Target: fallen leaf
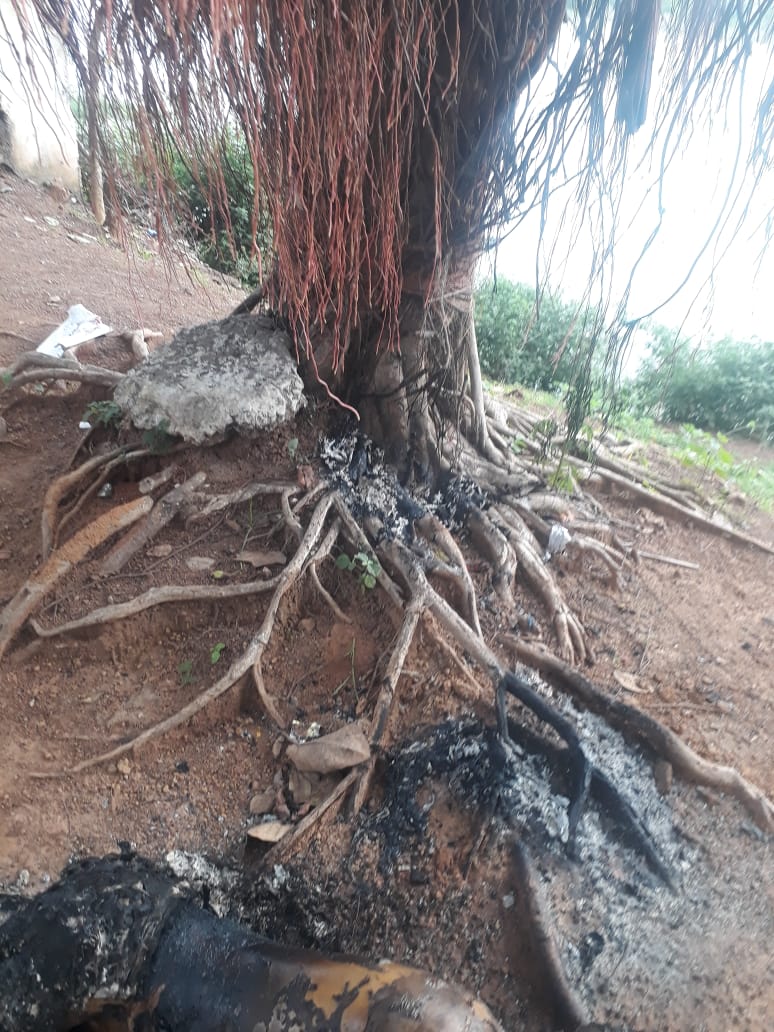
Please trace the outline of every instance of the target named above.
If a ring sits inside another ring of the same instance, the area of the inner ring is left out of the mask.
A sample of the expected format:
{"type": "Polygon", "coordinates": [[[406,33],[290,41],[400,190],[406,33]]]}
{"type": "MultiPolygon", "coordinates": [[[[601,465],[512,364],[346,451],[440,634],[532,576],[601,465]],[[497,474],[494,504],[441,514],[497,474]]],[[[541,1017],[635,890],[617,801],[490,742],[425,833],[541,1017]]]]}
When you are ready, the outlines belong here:
{"type": "Polygon", "coordinates": [[[265,552],[257,551],[241,551],[236,556],[237,560],[251,564],[255,568],[259,568],[264,566],[279,565],[284,565],[287,559],[284,553],[280,551],[269,551],[265,552]]]}
{"type": "Polygon", "coordinates": [[[298,771],[326,774],[355,766],[368,760],[370,756],[370,745],[359,723],[351,723],[328,735],[300,744],[292,744],[287,747],[286,754],[298,771]]]}
{"type": "Polygon", "coordinates": [[[627,691],[636,694],[641,694],[643,695],[652,693],[652,689],[645,689],[640,687],[638,683],[637,678],[633,675],[624,671],[614,670],[613,676],[617,683],[627,691]]]}
{"type": "Polygon", "coordinates": [[[269,843],[274,843],[279,841],[290,830],[291,826],[275,820],[258,824],[253,826],[247,830],[248,837],[269,843]]]}
{"type": "Polygon", "coordinates": [[[118,772],[126,776],[130,775],[131,769],[131,764],[129,760],[125,757],[121,757],[116,764],[118,772]]]}
{"type": "Polygon", "coordinates": [[[307,803],[311,800],[313,787],[312,778],[317,780],[315,774],[310,776],[296,769],[292,769],[289,776],[288,787],[296,806],[307,803]]]}

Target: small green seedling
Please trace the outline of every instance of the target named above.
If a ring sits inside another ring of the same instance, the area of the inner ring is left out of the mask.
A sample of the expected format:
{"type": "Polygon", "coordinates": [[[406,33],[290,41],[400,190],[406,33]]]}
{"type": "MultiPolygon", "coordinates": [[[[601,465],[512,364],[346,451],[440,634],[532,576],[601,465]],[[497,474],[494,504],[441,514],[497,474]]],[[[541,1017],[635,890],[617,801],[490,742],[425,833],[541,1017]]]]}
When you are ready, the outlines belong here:
{"type": "Polygon", "coordinates": [[[5,387],[9,386],[13,378],[13,376],[10,372],[6,372],[2,374],[1,380],[4,386],[5,387]]]}
{"type": "Polygon", "coordinates": [[[291,459],[295,458],[298,449],[299,443],[299,439],[295,437],[288,440],[287,444],[287,448],[291,459]]]}
{"type": "Polygon", "coordinates": [[[117,429],[123,417],[123,409],[114,401],[107,400],[93,402],[88,405],[81,420],[87,421],[94,426],[102,426],[109,429],[117,429]]]}
{"type": "Polygon", "coordinates": [[[212,666],[218,663],[225,648],[225,643],[219,642],[210,650],[210,659],[212,666]]]}
{"type": "Polygon", "coordinates": [[[189,685],[193,680],[193,662],[189,659],[180,662],[178,665],[178,671],[182,685],[189,685]]]}
{"type": "Polygon", "coordinates": [[[345,553],[340,554],[335,562],[338,569],[348,570],[357,576],[363,588],[370,590],[376,586],[378,576],[381,571],[380,565],[375,557],[364,552],[358,552],[351,558],[345,553]]]}

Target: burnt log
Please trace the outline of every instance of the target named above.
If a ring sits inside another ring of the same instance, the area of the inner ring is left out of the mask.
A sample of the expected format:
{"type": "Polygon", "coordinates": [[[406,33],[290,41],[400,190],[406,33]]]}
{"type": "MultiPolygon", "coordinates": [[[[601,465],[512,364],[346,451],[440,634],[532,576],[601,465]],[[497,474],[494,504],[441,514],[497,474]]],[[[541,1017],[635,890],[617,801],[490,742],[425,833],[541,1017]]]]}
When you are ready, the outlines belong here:
{"type": "Polygon", "coordinates": [[[162,1032],[301,1030],[403,1032],[437,1029],[493,1032],[501,1028],[483,1003],[419,970],[390,962],[377,963],[284,947],[202,907],[186,884],[140,858],[113,858],[79,862],[65,871],[60,881],[38,897],[0,896],[0,1029],[21,1032],[44,1029],[65,1032],[162,1032]]]}

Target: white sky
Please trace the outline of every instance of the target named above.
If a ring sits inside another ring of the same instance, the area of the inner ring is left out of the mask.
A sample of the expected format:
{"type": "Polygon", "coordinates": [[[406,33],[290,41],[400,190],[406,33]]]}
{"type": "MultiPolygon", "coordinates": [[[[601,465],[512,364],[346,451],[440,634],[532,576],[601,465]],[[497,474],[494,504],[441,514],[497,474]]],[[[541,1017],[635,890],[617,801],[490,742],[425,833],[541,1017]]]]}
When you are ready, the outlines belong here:
{"type": "MultiPolygon", "coordinates": [[[[711,111],[692,112],[699,123],[665,174],[663,189],[664,218],[659,235],[635,275],[627,314],[632,317],[644,314],[668,298],[687,273],[709,233],[730,182],[740,140],[743,165],[754,123],[758,96],[772,81],[774,56],[769,49],[756,44],[741,88],[740,80],[728,117],[715,117],[711,128],[704,120],[711,111]]],[[[713,266],[711,249],[678,297],[653,316],[655,321],[677,328],[684,322],[684,332],[703,339],[727,335],[744,340],[755,336],[774,341],[774,246],[766,248],[764,233],[767,210],[774,208],[774,172],[770,171],[753,198],[741,231],[734,234],[735,218],[721,238],[720,252],[732,240],[711,284],[702,286],[713,266]]],[[[658,203],[655,185],[662,146],[650,147],[656,81],[651,97],[649,122],[631,140],[631,169],[642,158],[655,168],[645,168],[628,178],[622,205],[622,226],[631,225],[616,246],[612,276],[614,299],[620,293],[658,216],[658,203]]],[[[590,235],[560,229],[561,210],[567,199],[556,195],[549,204],[547,237],[558,241],[548,274],[548,283],[569,300],[581,298],[587,285],[591,258],[590,235]]],[[[536,211],[500,247],[497,257],[498,275],[533,284],[540,217],[536,211]]],[[[571,200],[571,223],[579,211],[571,200]]],[[[564,41],[565,53],[572,45],[571,38],[564,41]]]]}

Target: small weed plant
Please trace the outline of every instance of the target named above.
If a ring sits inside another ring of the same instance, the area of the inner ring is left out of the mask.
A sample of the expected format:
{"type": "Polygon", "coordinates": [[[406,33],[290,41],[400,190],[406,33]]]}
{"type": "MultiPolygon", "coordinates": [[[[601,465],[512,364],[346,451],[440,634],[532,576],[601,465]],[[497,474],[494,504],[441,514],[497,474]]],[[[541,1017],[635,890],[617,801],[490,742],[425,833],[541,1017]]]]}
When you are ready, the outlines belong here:
{"type": "Polygon", "coordinates": [[[376,558],[364,552],[358,552],[352,558],[345,553],[340,554],[336,561],[337,568],[341,570],[348,570],[355,575],[364,589],[371,590],[376,586],[378,576],[381,568],[376,558]]]}

